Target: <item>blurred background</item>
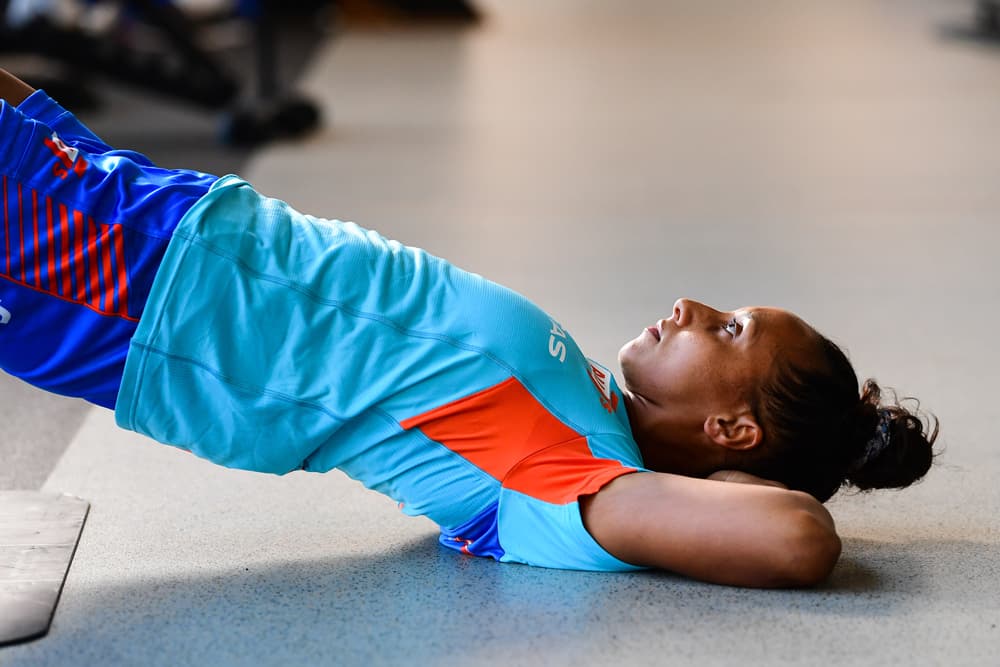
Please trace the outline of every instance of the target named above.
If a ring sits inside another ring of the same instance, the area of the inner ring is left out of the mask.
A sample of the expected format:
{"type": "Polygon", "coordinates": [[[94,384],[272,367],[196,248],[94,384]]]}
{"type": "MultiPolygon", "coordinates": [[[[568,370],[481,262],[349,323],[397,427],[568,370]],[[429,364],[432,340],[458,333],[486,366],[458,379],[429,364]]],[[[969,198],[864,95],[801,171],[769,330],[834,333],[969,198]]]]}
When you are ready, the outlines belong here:
{"type": "MultiPolygon", "coordinates": [[[[294,563],[254,585],[290,584],[291,605],[267,610],[301,639],[263,662],[301,665],[336,641],[357,660],[443,662],[451,645],[480,642],[464,662],[588,664],[602,658],[654,665],[662,655],[685,656],[702,664],[838,663],[843,664],[992,664],[1000,617],[1000,451],[993,439],[1000,357],[993,352],[1000,316],[997,250],[1000,245],[1000,44],[997,3],[971,0],[721,1],[594,0],[245,2],[186,0],[163,18],[152,4],[62,4],[0,1],[8,21],[0,37],[0,65],[52,90],[110,144],[140,150],[162,165],[242,174],[262,191],[317,216],[353,220],[508,285],[537,302],[568,328],[588,355],[614,369],[617,349],[686,295],[723,308],[762,303],[790,308],[846,348],[859,374],[918,398],[942,420],[941,456],[925,482],[901,493],[838,496],[829,504],[845,537],[845,555],[830,584],[812,595],[727,591],[670,578],[591,579],[480,564],[439,564],[428,525],[393,523],[379,499],[357,501],[396,532],[379,547],[403,560],[367,559],[350,520],[333,517],[322,549],[343,549],[358,560],[311,563],[308,573],[333,572],[352,605],[323,607],[323,619],[294,611],[320,604],[299,587],[294,563]],[[450,586],[486,596],[476,618],[419,620],[428,605],[446,605],[450,586]],[[85,31],[79,55],[36,45],[56,29],[85,31]],[[436,577],[421,608],[401,567],[436,577]],[[381,616],[382,626],[365,621],[398,605],[414,614],[381,616]],[[176,24],[186,40],[169,37],[165,24],[176,24]],[[728,634],[720,645],[709,630],[719,626],[728,634]],[[394,637],[378,644],[379,626],[394,637]],[[117,47],[94,55],[104,40],[117,47]]],[[[103,545],[78,555],[62,605],[70,604],[57,638],[10,657],[17,664],[57,664],[87,642],[94,661],[108,645],[161,646],[164,665],[190,655],[236,664],[228,651],[183,617],[186,604],[217,615],[236,614],[244,658],[273,628],[239,614],[258,603],[254,593],[199,562],[212,602],[189,590],[185,573],[167,576],[192,548],[183,542],[162,554],[133,537],[151,518],[177,530],[224,534],[233,544],[209,546],[214,558],[260,562],[292,558],[239,538],[266,529],[230,513],[182,522],[172,508],[182,499],[203,508],[253,502],[286,528],[298,485],[242,479],[238,495],[225,472],[201,471],[197,488],[157,471],[190,463],[139,455],[139,468],[117,470],[131,450],[115,444],[109,415],[0,377],[0,487],[66,490],[99,501],[83,536],[103,545]],[[126,600],[152,578],[167,594],[166,610],[142,606],[153,622],[121,623],[141,611],[126,600]],[[92,558],[114,544],[128,544],[129,566],[92,558]],[[123,633],[95,632],[94,614],[123,633]],[[151,639],[163,618],[170,618],[165,636],[151,639]]]]}

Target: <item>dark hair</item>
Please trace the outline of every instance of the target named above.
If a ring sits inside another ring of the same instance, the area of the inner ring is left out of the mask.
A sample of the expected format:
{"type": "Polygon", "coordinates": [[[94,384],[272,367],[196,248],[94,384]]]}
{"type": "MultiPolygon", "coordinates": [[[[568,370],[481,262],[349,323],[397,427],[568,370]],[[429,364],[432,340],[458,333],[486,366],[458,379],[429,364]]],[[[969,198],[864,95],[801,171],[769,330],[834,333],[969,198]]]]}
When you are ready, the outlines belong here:
{"type": "Polygon", "coordinates": [[[845,353],[832,341],[817,333],[819,353],[811,364],[800,364],[787,357],[777,360],[773,372],[758,388],[751,400],[751,406],[764,431],[763,445],[748,463],[750,473],[781,482],[790,488],[805,491],[824,503],[843,486],[850,485],[862,490],[878,488],[903,488],[921,478],[929,470],[934,454],[931,448],[938,434],[938,420],[931,415],[933,430],[928,433],[919,415],[919,402],[910,411],[896,400],[886,405],[880,405],[882,390],[873,379],[866,380],[860,392],[857,376],[845,353]]]}

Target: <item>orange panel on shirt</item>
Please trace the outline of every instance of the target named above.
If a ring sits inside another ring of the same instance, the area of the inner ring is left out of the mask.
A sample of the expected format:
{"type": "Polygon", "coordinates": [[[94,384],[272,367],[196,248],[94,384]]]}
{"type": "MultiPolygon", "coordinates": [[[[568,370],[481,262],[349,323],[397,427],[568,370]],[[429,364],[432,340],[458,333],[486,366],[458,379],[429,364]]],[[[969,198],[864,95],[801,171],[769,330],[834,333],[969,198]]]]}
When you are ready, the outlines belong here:
{"type": "Polygon", "coordinates": [[[575,501],[580,494],[593,493],[613,478],[633,470],[614,460],[595,458],[590,451],[585,438],[558,420],[541,405],[515,377],[500,384],[401,422],[403,429],[418,428],[425,436],[444,445],[502,482],[505,487],[548,502],[563,504],[575,501]]]}
{"type": "Polygon", "coordinates": [[[624,466],[619,461],[594,457],[589,448],[585,438],[581,437],[576,440],[545,449],[519,464],[504,481],[503,486],[550,503],[563,504],[575,502],[579,496],[594,493],[610,481],[624,474],[635,472],[634,468],[624,466]]]}

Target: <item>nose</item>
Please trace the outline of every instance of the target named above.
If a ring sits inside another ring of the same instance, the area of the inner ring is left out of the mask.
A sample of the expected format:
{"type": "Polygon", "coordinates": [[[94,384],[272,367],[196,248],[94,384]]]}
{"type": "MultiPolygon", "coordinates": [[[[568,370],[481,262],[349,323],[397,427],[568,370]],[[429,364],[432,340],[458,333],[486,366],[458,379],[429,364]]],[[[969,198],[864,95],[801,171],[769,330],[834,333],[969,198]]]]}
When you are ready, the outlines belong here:
{"type": "Polygon", "coordinates": [[[672,318],[676,326],[680,327],[687,326],[692,318],[694,301],[684,298],[680,298],[675,301],[673,308],[673,313],[672,318]]]}
{"type": "Polygon", "coordinates": [[[705,319],[701,316],[708,315],[719,315],[719,312],[704,304],[694,300],[686,298],[680,298],[674,303],[672,319],[677,327],[686,327],[699,319],[705,319]]]}

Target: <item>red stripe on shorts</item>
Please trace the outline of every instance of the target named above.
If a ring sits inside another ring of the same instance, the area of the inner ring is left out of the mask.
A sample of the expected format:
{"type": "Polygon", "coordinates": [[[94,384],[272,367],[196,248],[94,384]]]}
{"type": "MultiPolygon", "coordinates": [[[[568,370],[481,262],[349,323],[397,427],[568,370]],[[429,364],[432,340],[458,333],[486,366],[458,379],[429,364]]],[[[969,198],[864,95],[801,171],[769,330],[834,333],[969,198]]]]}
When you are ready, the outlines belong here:
{"type": "Polygon", "coordinates": [[[33,218],[35,274],[34,282],[36,287],[41,288],[41,266],[40,253],[39,232],[38,209],[38,194],[36,190],[32,189],[32,212],[33,218]]]}
{"type": "Polygon", "coordinates": [[[128,317],[128,283],[126,271],[126,264],[124,250],[123,230],[122,226],[117,224],[112,227],[115,257],[117,264],[117,282],[118,314],[124,317],[128,317]]]}
{"type": "Polygon", "coordinates": [[[80,211],[73,209],[73,256],[74,274],[76,282],[75,291],[73,299],[87,304],[88,301],[88,288],[86,260],[86,232],[83,215],[80,211]]]}
{"type": "Polygon", "coordinates": [[[101,244],[100,248],[101,262],[101,271],[103,282],[103,290],[102,295],[104,300],[103,311],[111,313],[116,312],[114,306],[115,287],[112,269],[111,238],[111,227],[105,224],[100,224],[101,236],[101,244]]]}
{"type": "Polygon", "coordinates": [[[17,193],[18,207],[18,218],[20,238],[21,282],[27,282],[25,268],[25,244],[24,223],[22,195],[22,185],[18,183],[17,193]]]}
{"type": "Polygon", "coordinates": [[[70,253],[69,236],[70,234],[67,207],[63,204],[59,204],[61,249],[59,260],[60,271],[62,278],[62,285],[59,293],[63,296],[69,298],[72,293],[71,279],[72,261],[72,257],[70,253]]]}
{"type": "Polygon", "coordinates": [[[46,221],[48,257],[48,291],[54,293],[58,293],[58,287],[57,266],[55,260],[56,240],[54,231],[52,199],[46,195],[46,221]]]}
{"type": "Polygon", "coordinates": [[[98,263],[98,233],[96,227],[92,218],[88,216],[87,221],[87,236],[86,253],[88,261],[89,293],[88,302],[94,308],[100,310],[101,308],[100,271],[98,263]]]}
{"type": "Polygon", "coordinates": [[[0,173],[0,188],[3,223],[0,250],[6,249],[6,261],[0,260],[0,273],[13,282],[67,301],[75,302],[101,314],[115,316],[134,322],[139,321],[128,314],[128,278],[123,225],[99,223],[92,216],[54,200],[43,192],[14,181],[9,184],[7,175],[0,173]],[[19,231],[19,238],[12,241],[11,233],[19,231]],[[18,213],[11,210],[16,204],[18,213]]]}

